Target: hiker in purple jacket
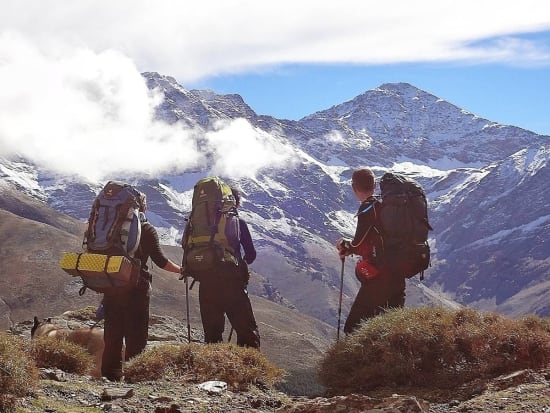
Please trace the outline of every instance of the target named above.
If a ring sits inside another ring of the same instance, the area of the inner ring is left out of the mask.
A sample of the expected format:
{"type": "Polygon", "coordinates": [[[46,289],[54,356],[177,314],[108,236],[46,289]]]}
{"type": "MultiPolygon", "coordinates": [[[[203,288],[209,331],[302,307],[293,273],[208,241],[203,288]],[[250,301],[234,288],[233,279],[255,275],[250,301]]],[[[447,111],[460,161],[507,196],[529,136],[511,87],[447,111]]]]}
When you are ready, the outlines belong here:
{"type": "MultiPolygon", "coordinates": [[[[222,262],[217,270],[201,274],[199,289],[199,297],[201,317],[205,336],[205,343],[212,343],[222,342],[225,323],[225,313],[237,335],[237,344],[241,346],[260,348],[260,339],[258,328],[246,288],[249,280],[248,264],[252,263],[257,256],[247,224],[243,219],[239,218],[240,239],[233,241],[233,248],[239,262],[239,266],[226,262],[222,262]],[[242,256],[241,249],[245,252],[242,256]]],[[[240,195],[237,189],[231,188],[238,208],[240,205],[240,195]]]]}

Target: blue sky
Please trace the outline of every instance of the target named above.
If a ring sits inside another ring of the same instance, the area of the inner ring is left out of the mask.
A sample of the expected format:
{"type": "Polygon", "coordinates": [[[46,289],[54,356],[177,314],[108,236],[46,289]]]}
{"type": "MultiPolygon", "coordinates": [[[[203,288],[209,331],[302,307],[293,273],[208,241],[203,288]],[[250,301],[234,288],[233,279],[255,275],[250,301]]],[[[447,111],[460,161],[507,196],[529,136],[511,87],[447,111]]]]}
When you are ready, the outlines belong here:
{"type": "MultiPolygon", "coordinates": [[[[278,68],[267,73],[222,76],[190,83],[185,87],[196,88],[208,88],[220,93],[238,93],[258,113],[285,119],[299,119],[314,112],[345,102],[366,91],[388,82],[407,82],[488,120],[521,127],[542,134],[550,135],[550,66],[524,67],[496,63],[475,65],[466,65],[447,63],[411,63],[367,66],[353,65],[293,65],[278,68]]],[[[546,32],[546,40],[550,48],[550,32],[546,32]]]]}
{"type": "MultiPolygon", "coordinates": [[[[202,154],[193,150],[195,132],[159,121],[153,114],[163,95],[146,87],[141,73],[151,71],[174,77],[184,88],[208,88],[217,93],[238,93],[257,113],[293,120],[344,102],[386,82],[407,82],[486,119],[550,135],[550,2],[535,0],[510,1],[494,0],[276,0],[205,0],[189,2],[178,0],[0,0],[0,156],[20,154],[51,168],[71,173],[93,172],[95,178],[105,176],[121,167],[117,153],[131,147],[140,148],[133,157],[135,170],[154,174],[167,170],[192,168],[204,161],[202,154]],[[111,157],[101,148],[116,145],[111,157]],[[60,161],[58,150],[66,147],[66,156],[60,161]]],[[[270,138],[246,122],[236,121],[211,132],[211,142],[237,142],[255,150],[253,172],[273,160],[270,138]]],[[[222,169],[233,174],[232,166],[224,165],[222,169]]]]}

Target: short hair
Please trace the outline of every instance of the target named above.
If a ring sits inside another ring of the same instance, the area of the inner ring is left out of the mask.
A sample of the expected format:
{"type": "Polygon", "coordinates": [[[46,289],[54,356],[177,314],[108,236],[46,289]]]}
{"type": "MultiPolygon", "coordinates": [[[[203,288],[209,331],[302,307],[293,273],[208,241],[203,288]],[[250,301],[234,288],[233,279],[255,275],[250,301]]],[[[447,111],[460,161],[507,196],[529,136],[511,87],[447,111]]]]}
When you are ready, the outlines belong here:
{"type": "Polygon", "coordinates": [[[374,192],[375,186],[375,177],[373,172],[368,168],[363,168],[354,171],[352,175],[352,184],[355,188],[365,192],[374,192]]]}

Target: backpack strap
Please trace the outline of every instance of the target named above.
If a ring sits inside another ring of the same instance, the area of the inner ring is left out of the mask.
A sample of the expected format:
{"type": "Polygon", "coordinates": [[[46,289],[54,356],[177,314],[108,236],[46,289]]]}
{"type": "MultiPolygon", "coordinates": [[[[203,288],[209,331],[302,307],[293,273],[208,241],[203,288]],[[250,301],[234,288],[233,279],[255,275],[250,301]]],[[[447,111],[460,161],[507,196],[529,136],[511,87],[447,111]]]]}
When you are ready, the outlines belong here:
{"type": "Polygon", "coordinates": [[[365,240],[371,231],[375,231],[380,237],[382,240],[381,234],[377,226],[378,220],[378,216],[376,204],[379,204],[379,200],[372,196],[373,200],[366,207],[358,212],[355,216],[358,217],[371,211],[374,215],[374,220],[375,224],[368,227],[361,239],[357,244],[350,243],[351,247],[356,248],[360,246],[365,240]]]}
{"type": "Polygon", "coordinates": [[[95,222],[97,218],[97,211],[99,207],[99,200],[97,196],[94,200],[90,213],[88,220],[88,225],[87,229],[84,234],[82,245],[83,250],[87,250],[88,241],[91,240],[93,241],[95,238],[95,233],[94,228],[95,222]]]}
{"type": "Polygon", "coordinates": [[[363,214],[369,211],[369,210],[374,208],[374,202],[362,210],[358,212],[355,216],[358,217],[358,216],[363,214]]]}

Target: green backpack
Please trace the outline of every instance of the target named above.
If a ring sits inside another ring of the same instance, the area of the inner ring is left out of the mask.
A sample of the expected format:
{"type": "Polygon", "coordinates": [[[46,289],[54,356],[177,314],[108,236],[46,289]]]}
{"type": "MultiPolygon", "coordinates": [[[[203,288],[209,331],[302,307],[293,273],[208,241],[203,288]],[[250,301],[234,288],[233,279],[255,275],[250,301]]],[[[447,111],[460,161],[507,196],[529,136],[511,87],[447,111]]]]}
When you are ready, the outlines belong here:
{"type": "Polygon", "coordinates": [[[199,180],[195,185],[192,200],[192,209],[185,228],[182,245],[184,253],[182,264],[184,274],[198,279],[201,273],[215,269],[221,262],[228,262],[238,266],[235,249],[239,246],[239,224],[235,198],[230,187],[218,177],[209,177],[199,180]]]}

